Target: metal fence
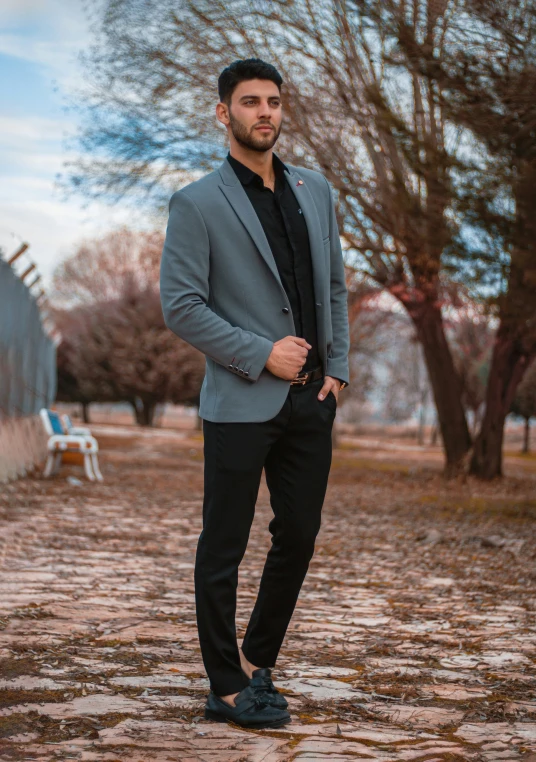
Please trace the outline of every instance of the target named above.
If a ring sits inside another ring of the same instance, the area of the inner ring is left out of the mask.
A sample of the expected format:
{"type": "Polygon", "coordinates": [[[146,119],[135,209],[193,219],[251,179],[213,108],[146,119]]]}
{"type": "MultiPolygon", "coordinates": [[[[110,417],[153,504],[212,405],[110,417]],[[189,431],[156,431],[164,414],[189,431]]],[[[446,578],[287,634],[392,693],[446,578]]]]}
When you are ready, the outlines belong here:
{"type": "Polygon", "coordinates": [[[56,384],[56,356],[54,343],[45,333],[39,308],[29,290],[17,276],[8,263],[0,259],[0,417],[7,418],[37,414],[41,408],[49,406],[54,399],[56,384]]]}
{"type": "Polygon", "coordinates": [[[7,262],[0,258],[0,480],[22,473],[31,465],[35,451],[34,443],[29,441],[24,443],[35,429],[31,422],[42,407],[49,407],[54,399],[56,388],[56,351],[54,343],[45,330],[41,312],[33,295],[7,262]],[[15,458],[15,450],[20,454],[15,458]]]}

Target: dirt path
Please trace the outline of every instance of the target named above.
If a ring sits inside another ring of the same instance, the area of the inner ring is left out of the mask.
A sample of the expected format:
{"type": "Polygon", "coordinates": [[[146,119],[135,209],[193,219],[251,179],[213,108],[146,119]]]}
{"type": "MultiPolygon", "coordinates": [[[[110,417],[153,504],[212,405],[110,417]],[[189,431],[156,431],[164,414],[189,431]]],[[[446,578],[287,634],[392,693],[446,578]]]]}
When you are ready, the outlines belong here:
{"type": "MultiPolygon", "coordinates": [[[[344,440],[335,455],[317,550],[273,677],[288,696],[293,722],[282,730],[250,732],[207,722],[201,716],[207,688],[196,635],[193,590],[193,560],[201,525],[202,443],[199,434],[169,431],[141,432],[129,427],[95,426],[102,448],[103,485],[68,484],[66,473],[82,478],[79,469],[64,470],[56,480],[29,479],[4,488],[0,509],[0,760],[63,760],[219,762],[350,761],[536,760],[536,473],[525,466],[516,477],[484,487],[473,482],[445,486],[434,462],[393,451],[387,459],[370,457],[344,440]]],[[[240,573],[238,634],[243,634],[269,543],[267,528],[271,513],[264,483],[249,547],[240,573]]]]}

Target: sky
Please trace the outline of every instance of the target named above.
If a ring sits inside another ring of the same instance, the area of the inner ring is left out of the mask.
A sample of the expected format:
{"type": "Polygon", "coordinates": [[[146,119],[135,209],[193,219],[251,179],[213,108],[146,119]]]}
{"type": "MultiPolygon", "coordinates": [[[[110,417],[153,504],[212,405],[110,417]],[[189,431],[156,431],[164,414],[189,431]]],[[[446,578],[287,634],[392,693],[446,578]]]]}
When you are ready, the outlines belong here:
{"type": "Polygon", "coordinates": [[[121,224],[131,222],[132,210],[124,206],[109,207],[99,202],[89,202],[80,195],[72,195],[65,201],[65,192],[55,187],[56,174],[65,174],[64,162],[76,156],[67,150],[66,144],[77,132],[76,112],[67,110],[73,101],[74,89],[83,85],[82,72],[76,56],[91,43],[91,34],[83,0],[0,0],[0,246],[5,256],[14,252],[23,241],[29,243],[28,255],[42,275],[45,288],[49,286],[52,272],[60,261],[75,251],[78,243],[85,239],[100,235],[121,224]]]}

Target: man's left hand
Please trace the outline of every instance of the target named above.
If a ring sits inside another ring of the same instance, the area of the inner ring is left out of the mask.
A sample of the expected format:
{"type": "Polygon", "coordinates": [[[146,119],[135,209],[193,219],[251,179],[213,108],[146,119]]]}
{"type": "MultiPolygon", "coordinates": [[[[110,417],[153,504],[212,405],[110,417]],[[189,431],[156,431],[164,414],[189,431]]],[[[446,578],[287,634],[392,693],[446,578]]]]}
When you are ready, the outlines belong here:
{"type": "Polygon", "coordinates": [[[337,400],[340,388],[341,382],[337,379],[326,375],[324,378],[324,383],[318,395],[318,399],[323,400],[327,395],[329,391],[332,391],[337,400]]]}

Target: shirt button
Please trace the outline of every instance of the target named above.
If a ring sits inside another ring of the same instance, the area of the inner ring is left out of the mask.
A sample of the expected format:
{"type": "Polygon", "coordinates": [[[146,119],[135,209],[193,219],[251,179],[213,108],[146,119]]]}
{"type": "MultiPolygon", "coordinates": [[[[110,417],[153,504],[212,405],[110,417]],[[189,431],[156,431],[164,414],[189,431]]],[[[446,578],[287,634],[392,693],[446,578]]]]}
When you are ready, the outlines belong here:
{"type": "Polygon", "coordinates": [[[289,309],[287,307],[283,307],[282,310],[282,312],[286,314],[289,313],[289,309]]]}

